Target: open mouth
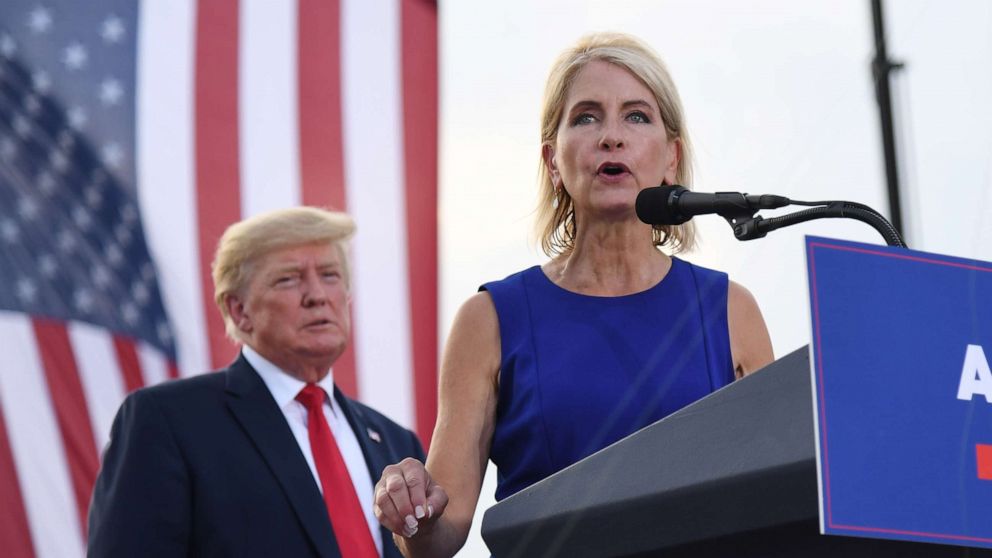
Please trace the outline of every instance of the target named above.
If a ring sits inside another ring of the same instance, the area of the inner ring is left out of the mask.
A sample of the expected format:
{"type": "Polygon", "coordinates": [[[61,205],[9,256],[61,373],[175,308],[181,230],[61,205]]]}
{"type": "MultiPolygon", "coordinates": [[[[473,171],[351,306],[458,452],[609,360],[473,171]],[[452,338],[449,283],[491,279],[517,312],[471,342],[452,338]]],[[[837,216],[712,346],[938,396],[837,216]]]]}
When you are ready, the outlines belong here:
{"type": "Polygon", "coordinates": [[[598,173],[610,176],[617,176],[625,173],[629,173],[629,169],[624,164],[620,163],[607,162],[599,166],[598,173]]]}

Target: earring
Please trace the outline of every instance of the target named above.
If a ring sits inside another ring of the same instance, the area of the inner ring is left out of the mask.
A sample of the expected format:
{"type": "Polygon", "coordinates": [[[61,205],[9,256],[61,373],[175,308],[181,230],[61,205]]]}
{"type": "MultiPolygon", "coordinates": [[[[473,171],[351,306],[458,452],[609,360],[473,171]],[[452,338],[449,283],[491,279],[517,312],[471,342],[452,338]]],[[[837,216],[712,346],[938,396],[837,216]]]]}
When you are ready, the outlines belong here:
{"type": "Polygon", "coordinates": [[[552,208],[556,210],[559,206],[559,189],[555,188],[553,192],[552,199],[552,208]]]}

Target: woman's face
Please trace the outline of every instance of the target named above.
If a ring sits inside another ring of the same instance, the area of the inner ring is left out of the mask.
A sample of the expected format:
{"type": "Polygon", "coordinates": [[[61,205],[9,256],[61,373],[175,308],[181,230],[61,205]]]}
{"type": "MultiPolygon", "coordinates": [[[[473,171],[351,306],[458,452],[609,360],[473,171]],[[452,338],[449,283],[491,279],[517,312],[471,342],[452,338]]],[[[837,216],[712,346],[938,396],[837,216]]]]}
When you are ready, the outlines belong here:
{"type": "Polygon", "coordinates": [[[680,152],[678,140],[669,141],[654,94],[626,69],[603,61],[591,61],[579,71],[567,95],[556,141],[553,145],[546,144],[542,154],[555,187],[565,189],[571,197],[578,217],[594,217],[610,219],[627,219],[633,216],[636,197],[641,189],[660,185],[664,180],[673,185],[680,152]]]}

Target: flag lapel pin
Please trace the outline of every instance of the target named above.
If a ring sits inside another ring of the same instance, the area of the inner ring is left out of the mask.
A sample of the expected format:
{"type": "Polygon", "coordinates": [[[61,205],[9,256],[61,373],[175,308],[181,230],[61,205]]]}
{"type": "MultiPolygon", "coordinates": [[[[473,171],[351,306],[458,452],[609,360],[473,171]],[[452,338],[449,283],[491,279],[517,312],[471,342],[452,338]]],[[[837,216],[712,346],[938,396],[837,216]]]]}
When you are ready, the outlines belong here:
{"type": "Polygon", "coordinates": [[[377,443],[381,443],[382,439],[380,433],[370,428],[367,428],[367,433],[370,439],[377,443]]]}

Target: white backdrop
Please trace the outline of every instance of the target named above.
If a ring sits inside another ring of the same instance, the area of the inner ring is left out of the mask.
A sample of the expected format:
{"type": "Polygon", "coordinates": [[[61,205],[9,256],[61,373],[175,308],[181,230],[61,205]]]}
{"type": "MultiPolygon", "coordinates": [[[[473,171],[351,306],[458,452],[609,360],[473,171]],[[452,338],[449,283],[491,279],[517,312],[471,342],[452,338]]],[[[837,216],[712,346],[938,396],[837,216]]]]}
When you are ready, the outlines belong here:
{"type": "MultiPolygon", "coordinates": [[[[869,0],[798,2],[790,0],[719,1],[661,0],[626,1],[506,0],[499,2],[442,2],[440,11],[441,91],[441,334],[445,338],[456,309],[480,284],[545,260],[533,241],[531,214],[535,203],[540,99],[547,72],[556,54],[587,32],[610,29],[632,33],[648,41],[667,62],[681,92],[696,153],[696,190],[781,194],[799,200],[839,199],[864,203],[888,215],[878,118],[870,72],[873,43],[869,0]]],[[[907,63],[894,84],[908,245],[916,249],[992,261],[992,256],[992,85],[992,2],[971,0],[940,3],[921,0],[886,2],[890,57],[907,63]]],[[[876,232],[863,223],[825,220],[774,232],[766,239],[740,243],[722,218],[697,218],[703,244],[686,259],[725,271],[752,291],[764,311],[777,357],[808,343],[809,331],[802,237],[811,234],[883,244],[876,232]]],[[[489,471],[470,539],[459,557],[489,556],[478,533],[483,511],[493,503],[494,475],[489,471]]]]}

